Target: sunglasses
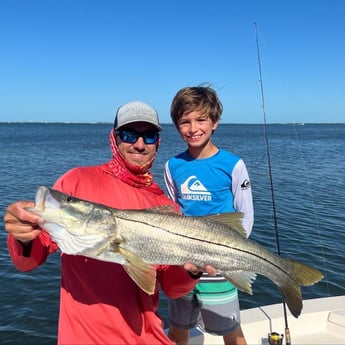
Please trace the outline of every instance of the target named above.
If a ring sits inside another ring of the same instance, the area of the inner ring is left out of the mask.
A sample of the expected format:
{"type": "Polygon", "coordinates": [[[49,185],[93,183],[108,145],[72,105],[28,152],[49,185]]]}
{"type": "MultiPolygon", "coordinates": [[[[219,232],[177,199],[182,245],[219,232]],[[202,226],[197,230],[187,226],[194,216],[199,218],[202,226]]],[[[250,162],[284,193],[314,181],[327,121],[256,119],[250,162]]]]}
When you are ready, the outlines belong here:
{"type": "Polygon", "coordinates": [[[154,144],[158,141],[159,135],[160,134],[156,131],[152,131],[138,132],[134,130],[124,129],[120,130],[116,130],[115,132],[116,134],[123,142],[132,144],[136,143],[139,138],[143,138],[145,144],[154,144]]]}

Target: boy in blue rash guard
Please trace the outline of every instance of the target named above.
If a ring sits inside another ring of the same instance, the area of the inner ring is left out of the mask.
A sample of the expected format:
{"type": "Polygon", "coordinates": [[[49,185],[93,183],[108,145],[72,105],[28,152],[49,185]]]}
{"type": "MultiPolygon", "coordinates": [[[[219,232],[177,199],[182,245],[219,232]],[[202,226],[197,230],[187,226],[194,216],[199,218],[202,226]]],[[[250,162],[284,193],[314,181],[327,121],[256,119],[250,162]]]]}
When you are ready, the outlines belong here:
{"type": "MultiPolygon", "coordinates": [[[[171,118],[183,140],[187,143],[188,147],[186,151],[166,161],[164,178],[170,197],[179,204],[184,215],[191,216],[200,216],[228,212],[240,212],[244,213],[243,226],[249,236],[252,230],[254,215],[252,195],[250,181],[245,164],[241,158],[214,145],[212,141],[212,135],[219,123],[223,107],[215,91],[209,87],[184,87],[174,97],[171,107],[171,118]]],[[[189,329],[199,324],[207,332],[223,336],[225,345],[241,344],[245,345],[246,341],[240,325],[240,315],[238,295],[237,289],[220,274],[212,277],[204,273],[194,290],[181,298],[168,300],[170,325],[168,336],[179,345],[187,345],[189,338],[189,329]]]]}

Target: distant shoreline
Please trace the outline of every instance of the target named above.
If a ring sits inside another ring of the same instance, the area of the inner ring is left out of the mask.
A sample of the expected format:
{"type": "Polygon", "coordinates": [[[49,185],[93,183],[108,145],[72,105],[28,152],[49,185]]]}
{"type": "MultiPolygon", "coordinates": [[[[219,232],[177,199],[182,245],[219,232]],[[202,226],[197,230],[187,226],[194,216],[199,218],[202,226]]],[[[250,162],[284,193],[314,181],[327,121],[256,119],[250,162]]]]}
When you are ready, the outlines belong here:
{"type": "MultiPolygon", "coordinates": [[[[70,121],[66,122],[50,121],[22,121],[24,122],[18,121],[0,121],[0,125],[3,124],[70,124],[87,125],[102,124],[109,125],[113,125],[113,122],[74,122],[70,121]]],[[[345,125],[345,122],[327,122],[323,123],[305,122],[289,122],[285,123],[275,122],[271,122],[273,123],[268,123],[268,125],[345,125]]],[[[221,122],[222,125],[263,125],[263,123],[231,123],[221,122]]],[[[164,126],[173,125],[172,123],[160,123],[164,126]]]]}

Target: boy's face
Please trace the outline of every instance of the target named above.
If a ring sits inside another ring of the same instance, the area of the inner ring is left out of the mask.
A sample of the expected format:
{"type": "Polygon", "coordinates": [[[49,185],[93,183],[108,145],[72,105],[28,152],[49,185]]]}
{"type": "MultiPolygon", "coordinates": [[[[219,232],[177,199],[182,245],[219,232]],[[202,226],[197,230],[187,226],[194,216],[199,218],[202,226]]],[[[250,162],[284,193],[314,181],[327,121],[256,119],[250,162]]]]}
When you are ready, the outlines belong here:
{"type": "Polygon", "coordinates": [[[187,143],[189,147],[198,147],[203,146],[208,143],[211,137],[213,132],[218,126],[218,122],[213,122],[208,115],[204,113],[201,109],[200,111],[193,111],[189,113],[185,114],[184,113],[177,123],[177,128],[183,140],[187,143]]]}

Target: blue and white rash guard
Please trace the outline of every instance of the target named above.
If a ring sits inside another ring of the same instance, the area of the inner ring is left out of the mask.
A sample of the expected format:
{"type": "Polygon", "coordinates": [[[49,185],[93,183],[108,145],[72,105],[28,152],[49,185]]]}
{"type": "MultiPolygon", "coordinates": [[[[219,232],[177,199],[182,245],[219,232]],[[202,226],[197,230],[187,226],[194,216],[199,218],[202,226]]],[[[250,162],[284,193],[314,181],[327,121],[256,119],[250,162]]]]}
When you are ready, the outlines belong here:
{"type": "Polygon", "coordinates": [[[254,213],[251,186],[249,176],[244,161],[239,157],[223,149],[219,149],[217,153],[211,157],[200,159],[195,159],[186,151],[168,160],[165,165],[164,179],[170,197],[179,204],[184,215],[189,216],[201,216],[229,212],[241,212],[244,214],[243,225],[248,237],[251,233],[254,219],[254,213]]]}

